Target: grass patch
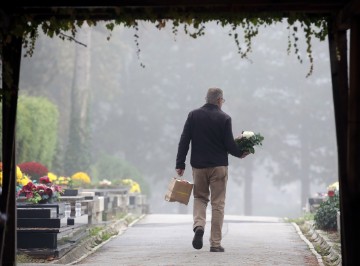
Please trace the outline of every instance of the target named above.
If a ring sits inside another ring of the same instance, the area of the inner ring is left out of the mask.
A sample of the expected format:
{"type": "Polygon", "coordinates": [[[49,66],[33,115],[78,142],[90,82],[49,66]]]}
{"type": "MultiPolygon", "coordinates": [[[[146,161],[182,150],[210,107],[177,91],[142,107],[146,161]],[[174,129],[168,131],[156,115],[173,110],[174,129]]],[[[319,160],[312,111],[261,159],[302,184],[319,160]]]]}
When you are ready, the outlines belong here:
{"type": "Polygon", "coordinates": [[[123,212],[116,214],[116,220],[120,220],[126,217],[127,213],[123,212]]]}
{"type": "Polygon", "coordinates": [[[95,236],[99,234],[102,229],[103,231],[104,227],[100,226],[95,226],[97,227],[90,228],[89,233],[90,236],[95,236]]]}
{"type": "Polygon", "coordinates": [[[105,234],[102,234],[101,238],[102,242],[107,241],[109,238],[110,240],[111,235],[112,236],[116,234],[111,234],[107,232],[103,233],[105,234]]]}
{"type": "Polygon", "coordinates": [[[102,226],[96,226],[94,227],[89,229],[89,237],[95,237],[95,241],[94,239],[95,244],[94,246],[101,244],[101,243],[106,241],[118,233],[116,230],[102,226]]]}
{"type": "Polygon", "coordinates": [[[289,222],[293,222],[297,224],[298,225],[302,225],[307,221],[313,221],[314,219],[314,214],[312,213],[307,213],[302,216],[297,218],[290,218],[286,220],[289,222]]]}

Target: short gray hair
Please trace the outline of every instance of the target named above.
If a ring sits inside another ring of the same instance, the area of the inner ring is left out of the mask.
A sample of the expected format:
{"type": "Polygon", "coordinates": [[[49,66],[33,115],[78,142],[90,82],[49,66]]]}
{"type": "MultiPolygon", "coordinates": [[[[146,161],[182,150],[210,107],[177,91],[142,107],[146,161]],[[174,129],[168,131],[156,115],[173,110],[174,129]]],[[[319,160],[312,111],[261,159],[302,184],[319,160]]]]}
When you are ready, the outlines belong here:
{"type": "Polygon", "coordinates": [[[222,98],[223,98],[223,91],[219,88],[209,88],[207,94],[206,99],[206,103],[215,104],[217,104],[217,101],[222,98]]]}

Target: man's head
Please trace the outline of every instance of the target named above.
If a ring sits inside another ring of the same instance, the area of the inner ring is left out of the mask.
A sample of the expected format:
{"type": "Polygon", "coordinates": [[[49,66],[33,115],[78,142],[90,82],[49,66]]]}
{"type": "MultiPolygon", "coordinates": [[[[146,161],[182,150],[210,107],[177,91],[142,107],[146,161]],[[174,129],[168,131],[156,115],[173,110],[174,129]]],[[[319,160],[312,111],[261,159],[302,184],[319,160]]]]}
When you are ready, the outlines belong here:
{"type": "Polygon", "coordinates": [[[219,106],[220,108],[225,101],[225,100],[223,97],[223,91],[219,88],[209,88],[207,94],[206,99],[206,103],[214,104],[219,106]]]}

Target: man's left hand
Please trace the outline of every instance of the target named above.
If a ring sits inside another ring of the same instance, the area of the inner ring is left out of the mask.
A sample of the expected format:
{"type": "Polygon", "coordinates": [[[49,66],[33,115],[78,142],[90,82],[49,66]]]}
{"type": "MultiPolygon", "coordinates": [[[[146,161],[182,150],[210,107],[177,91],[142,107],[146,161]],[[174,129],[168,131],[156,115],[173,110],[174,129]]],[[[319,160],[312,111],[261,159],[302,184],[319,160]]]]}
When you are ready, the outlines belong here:
{"type": "Polygon", "coordinates": [[[234,139],[240,139],[244,136],[241,134],[234,139]]]}
{"type": "Polygon", "coordinates": [[[183,176],[184,172],[185,169],[176,169],[176,171],[179,176],[183,176]]]}
{"type": "Polygon", "coordinates": [[[250,152],[244,152],[241,156],[240,158],[242,159],[246,157],[246,156],[250,154],[250,152]]]}

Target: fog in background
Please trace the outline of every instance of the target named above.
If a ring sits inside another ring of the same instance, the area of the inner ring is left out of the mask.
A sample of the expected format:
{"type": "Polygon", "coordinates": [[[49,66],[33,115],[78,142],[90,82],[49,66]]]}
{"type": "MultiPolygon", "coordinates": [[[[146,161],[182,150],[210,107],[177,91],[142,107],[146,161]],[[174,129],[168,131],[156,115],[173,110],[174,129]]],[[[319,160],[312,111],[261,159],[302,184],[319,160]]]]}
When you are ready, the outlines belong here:
{"type": "MultiPolygon", "coordinates": [[[[241,160],[230,156],[229,176],[226,206],[226,214],[298,217],[304,206],[301,199],[319,192],[326,192],[327,186],[337,180],[337,159],[328,42],[312,40],[314,63],[314,73],[306,79],[310,66],[306,54],[304,35],[300,35],[299,46],[303,64],[299,63],[292,49],[288,56],[288,34],[287,24],[279,24],[261,29],[258,36],[254,38],[248,59],[242,59],[238,53],[234,39],[228,35],[229,30],[213,23],[206,24],[205,35],[194,39],[185,34],[180,28],[177,34],[173,34],[171,25],[159,30],[152,23],[139,22],[139,31],[118,26],[110,34],[101,23],[77,36],[76,40],[86,45],[39,36],[33,57],[22,59],[20,86],[20,92],[30,95],[49,97],[58,107],[60,113],[59,136],[59,152],[65,153],[68,141],[71,106],[71,92],[75,80],[86,86],[89,92],[90,150],[92,164],[107,156],[121,158],[138,169],[149,188],[148,200],[151,213],[192,213],[192,202],[188,206],[166,202],[164,196],[170,178],[175,176],[175,162],[178,144],[185,120],[190,111],[203,105],[208,87],[219,87],[223,89],[226,101],[222,109],[231,116],[235,137],[244,129],[260,133],[265,137],[262,147],[257,147],[255,153],[241,160]],[[85,77],[78,76],[77,71],[84,67],[85,77]]],[[[193,180],[188,155],[184,179],[193,180]]],[[[98,175],[96,179],[117,179],[115,175],[111,177],[98,175]]],[[[239,29],[240,42],[244,43],[239,29]]],[[[59,176],[61,169],[55,169],[59,176]]]]}

